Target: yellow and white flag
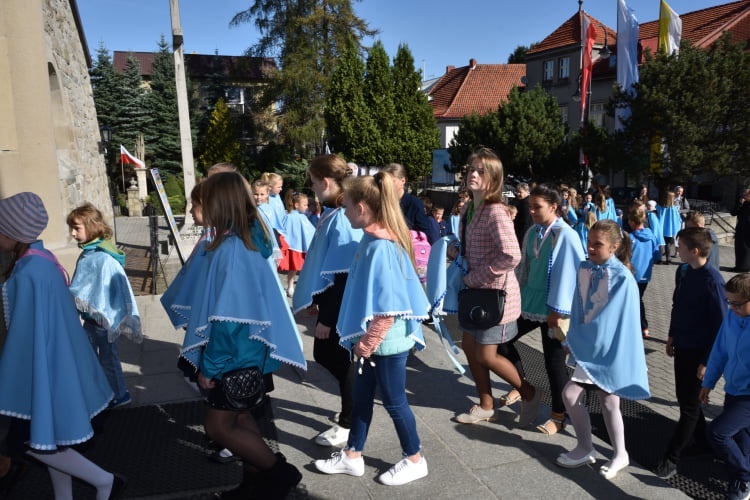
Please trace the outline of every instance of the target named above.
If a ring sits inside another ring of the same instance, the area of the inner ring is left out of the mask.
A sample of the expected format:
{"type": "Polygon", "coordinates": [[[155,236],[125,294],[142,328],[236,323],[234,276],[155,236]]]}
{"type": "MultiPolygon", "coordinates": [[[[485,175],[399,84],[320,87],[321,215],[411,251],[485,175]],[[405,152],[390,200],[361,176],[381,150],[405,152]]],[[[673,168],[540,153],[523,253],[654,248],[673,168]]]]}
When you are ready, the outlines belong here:
{"type": "Polygon", "coordinates": [[[659,51],[664,51],[669,55],[679,52],[679,48],[681,39],[682,27],[682,21],[675,11],[669,7],[665,1],[661,0],[660,7],[659,25],[658,48],[659,51]]]}

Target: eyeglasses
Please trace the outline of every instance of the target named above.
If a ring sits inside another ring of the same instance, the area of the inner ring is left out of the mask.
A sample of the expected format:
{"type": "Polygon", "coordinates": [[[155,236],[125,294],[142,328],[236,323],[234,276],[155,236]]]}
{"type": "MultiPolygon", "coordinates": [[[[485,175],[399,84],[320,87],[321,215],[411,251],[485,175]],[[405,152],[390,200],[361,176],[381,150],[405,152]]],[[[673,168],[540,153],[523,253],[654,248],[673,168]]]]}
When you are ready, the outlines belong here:
{"type": "Polygon", "coordinates": [[[749,302],[750,302],[750,300],[746,300],[741,302],[737,302],[731,301],[728,299],[726,299],[726,304],[727,304],[731,307],[738,308],[743,306],[749,302]]]}

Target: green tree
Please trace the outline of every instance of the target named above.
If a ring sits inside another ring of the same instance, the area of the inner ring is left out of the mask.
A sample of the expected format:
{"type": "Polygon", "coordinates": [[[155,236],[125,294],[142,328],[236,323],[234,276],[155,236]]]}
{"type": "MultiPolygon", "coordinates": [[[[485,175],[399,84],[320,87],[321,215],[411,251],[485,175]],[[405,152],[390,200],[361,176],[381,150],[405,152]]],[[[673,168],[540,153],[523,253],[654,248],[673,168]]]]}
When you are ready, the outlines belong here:
{"type": "Polygon", "coordinates": [[[375,125],[364,98],[364,75],[365,71],[364,62],[360,56],[358,44],[351,38],[337,64],[328,91],[325,112],[328,134],[328,142],[332,150],[357,163],[365,163],[366,151],[375,132],[375,125]]]}
{"type": "Polygon", "coordinates": [[[389,59],[382,42],[377,41],[370,50],[365,67],[364,90],[364,98],[370,114],[375,122],[375,129],[367,145],[364,160],[367,165],[383,165],[397,160],[392,156],[394,132],[396,128],[395,117],[395,107],[393,99],[393,87],[389,59]]]}
{"type": "Polygon", "coordinates": [[[460,124],[457,136],[452,140],[449,151],[454,162],[463,162],[471,151],[480,144],[494,149],[500,157],[508,173],[520,176],[541,179],[559,180],[570,177],[570,166],[562,165],[553,160],[553,155],[565,142],[565,128],[562,123],[556,100],[539,86],[529,91],[522,92],[516,87],[511,92],[506,103],[501,104],[497,111],[484,116],[472,115],[465,117],[460,124]]]}
{"type": "Polygon", "coordinates": [[[526,55],[527,52],[538,44],[538,41],[528,46],[522,45],[517,46],[512,53],[508,56],[507,63],[510,64],[521,64],[525,63],[526,55]]]}
{"type": "Polygon", "coordinates": [[[230,24],[234,26],[252,22],[260,33],[260,38],[248,51],[250,55],[269,57],[275,57],[280,70],[272,75],[263,99],[259,100],[258,104],[265,107],[277,102],[281,104],[282,120],[282,136],[292,149],[305,155],[321,151],[325,129],[324,109],[329,82],[335,65],[350,37],[358,40],[374,34],[363,20],[356,16],[352,7],[352,0],[299,0],[292,2],[285,0],[254,0],[250,8],[235,15],[230,24]]]}
{"type": "Polygon", "coordinates": [[[122,104],[120,97],[123,85],[123,78],[114,68],[110,54],[102,42],[100,44],[97,50],[97,56],[89,72],[98,122],[101,127],[106,125],[111,127],[118,123],[122,104]]]}
{"type": "Polygon", "coordinates": [[[409,178],[415,179],[426,175],[432,171],[432,151],[439,146],[439,133],[433,111],[421,89],[421,72],[415,69],[413,57],[406,44],[401,44],[394,59],[391,73],[393,92],[394,114],[393,144],[391,151],[391,158],[407,167],[409,178]]]}
{"type": "Polygon", "coordinates": [[[211,115],[209,124],[205,135],[203,153],[199,156],[199,161],[204,170],[208,169],[213,164],[221,162],[227,162],[239,165],[241,158],[241,148],[234,120],[227,105],[223,99],[219,99],[215,104],[211,115]]]}
{"type": "Polygon", "coordinates": [[[158,45],[159,50],[155,54],[150,86],[150,91],[147,95],[147,108],[150,119],[147,127],[144,132],[146,148],[146,158],[152,167],[159,168],[163,176],[179,175],[182,171],[181,146],[173,56],[163,34],[158,45]]]}
{"type": "Polygon", "coordinates": [[[744,44],[732,44],[729,33],[725,35],[707,52],[683,41],[679,54],[646,54],[646,60],[640,69],[639,82],[635,84],[633,93],[615,91],[612,106],[629,106],[631,113],[618,140],[634,159],[629,170],[638,175],[653,175],[659,185],[685,181],[694,175],[711,173],[717,176],[733,173],[750,174],[749,156],[750,148],[747,109],[750,102],[746,91],[750,82],[750,58],[743,50],[744,44]],[[648,160],[653,142],[663,145],[662,154],[654,156],[656,164],[652,167],[648,160]]]}

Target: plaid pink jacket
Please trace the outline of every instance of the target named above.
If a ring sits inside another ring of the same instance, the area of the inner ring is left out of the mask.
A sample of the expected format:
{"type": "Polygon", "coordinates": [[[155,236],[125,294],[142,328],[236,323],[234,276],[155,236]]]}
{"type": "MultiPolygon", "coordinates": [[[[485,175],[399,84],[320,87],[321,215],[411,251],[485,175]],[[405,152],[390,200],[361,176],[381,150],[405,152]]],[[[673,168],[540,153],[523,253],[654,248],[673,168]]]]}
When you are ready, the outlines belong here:
{"type": "Polygon", "coordinates": [[[503,203],[482,204],[467,227],[465,239],[466,251],[465,257],[469,270],[463,281],[469,288],[505,289],[506,293],[505,312],[502,320],[502,324],[517,320],[521,313],[521,305],[520,288],[514,272],[522,257],[512,221],[503,203]]]}

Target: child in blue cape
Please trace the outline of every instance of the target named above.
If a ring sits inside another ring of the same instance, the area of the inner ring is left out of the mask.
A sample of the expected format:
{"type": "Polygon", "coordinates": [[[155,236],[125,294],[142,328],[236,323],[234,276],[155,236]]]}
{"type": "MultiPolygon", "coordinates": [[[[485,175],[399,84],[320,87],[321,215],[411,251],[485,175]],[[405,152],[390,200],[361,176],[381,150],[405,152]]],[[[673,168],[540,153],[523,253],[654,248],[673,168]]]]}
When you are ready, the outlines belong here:
{"type": "Polygon", "coordinates": [[[307,308],[309,314],[318,314],[314,334],[314,359],[333,375],[338,382],[341,396],[341,408],[337,423],[315,437],[315,443],[321,446],[340,446],[346,443],[350,430],[352,406],[352,388],[354,373],[349,352],[339,344],[339,335],[336,330],[343,295],[353,258],[363,234],[361,229],[353,229],[342,208],[343,196],[343,181],[353,173],[342,157],[331,154],[316,157],[310,164],[309,172],[313,190],[325,208],[312,242],[305,257],[305,263],[297,281],[293,299],[293,308],[295,313],[307,308]]]}
{"type": "Polygon", "coordinates": [[[303,267],[305,256],[309,248],[315,233],[315,228],[305,214],[308,207],[308,197],[305,193],[289,190],[285,197],[285,206],[287,210],[285,225],[285,231],[286,241],[289,247],[286,254],[279,263],[278,270],[287,272],[287,297],[293,297],[295,286],[295,279],[298,273],[303,267]]]}
{"type": "Polygon", "coordinates": [[[86,203],[71,211],[66,220],[72,235],[83,251],[78,260],[70,289],[76,301],[76,305],[84,320],[84,326],[91,344],[98,356],[115,396],[110,407],[120,407],[131,403],[131,397],[126,386],[118,353],[118,338],[123,335],[136,342],[142,342],[141,321],[132,291],[124,270],[125,254],[117,248],[112,240],[112,231],[99,210],[90,203],[86,203]]]}
{"type": "Polygon", "coordinates": [[[97,500],[105,500],[117,496],[124,483],[123,479],[104,470],[70,447],[88,440],[94,435],[90,420],[106,408],[112,397],[112,390],[81,325],[74,300],[68,288],[67,275],[53,254],[44,248],[39,236],[47,225],[48,216],[42,201],[36,194],[25,192],[0,200],[0,252],[8,252],[12,256],[1,293],[7,329],[7,337],[0,356],[0,414],[12,416],[8,437],[9,444],[14,453],[26,453],[47,466],[56,498],[73,498],[72,477],[79,478],[95,487],[97,500]]]}
{"type": "Polygon", "coordinates": [[[649,325],[647,321],[643,296],[651,278],[654,263],[660,260],[661,254],[657,238],[650,228],[644,226],[646,216],[644,208],[638,208],[628,213],[628,221],[631,228],[630,238],[632,242],[632,256],[631,261],[639,291],[641,328],[643,338],[649,338],[649,325]]]}
{"type": "Polygon", "coordinates": [[[675,237],[680,230],[682,225],[682,219],[680,215],[678,207],[674,203],[674,191],[666,191],[662,197],[662,206],[657,206],[657,210],[661,224],[662,234],[665,243],[664,249],[665,261],[668,265],[674,256],[672,251],[675,241],[675,237]]]}
{"type": "Polygon", "coordinates": [[[629,238],[614,221],[600,220],[592,227],[588,236],[588,261],[582,262],[578,270],[569,331],[565,341],[567,349],[576,362],[575,371],[563,390],[563,401],[576,433],[577,445],[573,450],[559,455],[555,462],[561,467],[572,468],[595,463],[595,452],[592,442],[591,423],[584,401],[587,386],[596,386],[605,424],[614,450],[612,459],[600,467],[600,474],[607,479],[613,479],[618,472],[629,465],[629,458],[625,448],[624,427],[620,406],[620,398],[643,399],[650,397],[643,343],[640,333],[638,292],[636,283],[629,265],[631,246],[629,238]]]}
{"type": "Polygon", "coordinates": [[[256,368],[266,375],[277,370],[282,362],[305,369],[306,364],[298,331],[270,257],[272,253],[272,236],[260,217],[241,176],[237,173],[225,172],[212,175],[203,183],[202,206],[204,224],[212,230],[199,259],[192,284],[197,292],[177,298],[188,301],[172,305],[187,317],[186,339],[195,339],[193,344],[183,348],[182,356],[199,368],[198,382],[206,397],[205,431],[209,438],[229,449],[243,461],[243,481],[233,493],[234,497],[282,498],[302,479],[299,471],[266,445],[253,417],[247,410],[232,405],[226,398],[223,388],[224,378],[230,372],[241,369],[256,368]]]}
{"type": "Polygon", "coordinates": [[[345,291],[337,327],[344,347],[359,358],[358,369],[353,388],[354,404],[351,429],[346,447],[329,459],[315,461],[316,469],[328,474],[342,473],[357,476],[364,475],[363,450],[371,421],[376,388],[380,389],[384,406],[393,420],[401,446],[403,459],[378,477],[385,485],[402,485],[426,476],[428,471],[417,432],[415,417],[408,404],[405,387],[406,363],[411,348],[424,349],[421,320],[428,318],[429,304],[416,272],[409,231],[401,211],[391,174],[380,172],[373,177],[356,178],[347,183],[344,198],[347,216],[353,227],[363,229],[365,233],[357,249],[345,291]]]}

